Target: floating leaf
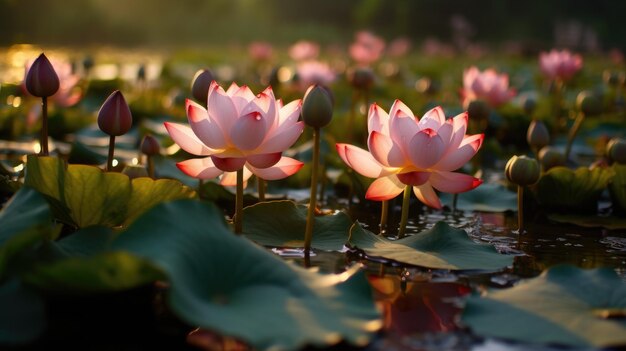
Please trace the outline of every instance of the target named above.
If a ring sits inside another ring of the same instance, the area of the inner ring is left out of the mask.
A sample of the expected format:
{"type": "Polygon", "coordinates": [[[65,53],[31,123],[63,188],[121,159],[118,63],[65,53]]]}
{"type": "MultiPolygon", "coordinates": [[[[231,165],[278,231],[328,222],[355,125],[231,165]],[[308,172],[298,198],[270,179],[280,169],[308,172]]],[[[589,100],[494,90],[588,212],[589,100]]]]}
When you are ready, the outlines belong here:
{"type": "MultiPolygon", "coordinates": [[[[458,194],[457,209],[464,211],[501,212],[517,210],[517,194],[509,190],[501,184],[497,183],[482,183],[479,187],[467,192],[458,194]]],[[[453,204],[453,194],[443,193],[439,196],[443,204],[451,208],[453,204]]]]}
{"type": "Polygon", "coordinates": [[[489,292],[483,296],[473,296],[469,298],[462,316],[463,323],[471,327],[474,332],[484,336],[518,340],[523,342],[566,345],[580,347],[606,347],[626,344],[626,321],[622,318],[626,312],[626,285],[612,269],[604,268],[589,270],[584,270],[568,265],[553,266],[538,277],[524,281],[509,289],[489,292]]]}
{"type": "MultiPolygon", "coordinates": [[[[264,246],[279,247],[303,247],[307,213],[307,207],[287,200],[283,201],[273,201],[256,204],[245,208],[243,212],[243,234],[250,239],[264,246]]],[[[312,244],[313,248],[330,251],[342,249],[347,240],[349,231],[352,223],[348,215],[340,211],[333,215],[315,216],[312,244]]]]}
{"type": "Polygon", "coordinates": [[[46,323],[45,308],[43,300],[39,295],[25,287],[18,279],[13,279],[3,283],[0,287],[0,321],[0,344],[20,344],[29,342],[34,340],[42,334],[45,329],[46,323]]]}
{"type": "Polygon", "coordinates": [[[479,244],[472,241],[464,230],[452,227],[440,220],[433,228],[417,234],[400,239],[392,241],[363,229],[357,222],[352,226],[349,241],[349,246],[362,250],[370,257],[380,257],[402,263],[436,269],[465,270],[479,269],[484,270],[497,270],[512,264],[514,257],[499,254],[492,245],[484,244],[479,244]]]}
{"type": "Polygon", "coordinates": [[[567,223],[576,225],[582,227],[595,228],[599,227],[611,230],[626,229],[626,218],[611,216],[584,215],[576,214],[568,214],[552,213],[547,216],[550,220],[561,223],[567,223]]]}
{"type": "Polygon", "coordinates": [[[553,210],[563,212],[563,211],[588,212],[595,213],[597,210],[597,202],[600,195],[607,186],[614,174],[613,170],[599,167],[592,170],[582,167],[574,171],[564,167],[554,167],[540,177],[535,189],[535,193],[540,204],[553,210]]]}
{"type": "Polygon", "coordinates": [[[626,213],[626,165],[614,163],[612,167],[615,175],[609,185],[609,189],[611,196],[613,204],[617,209],[623,213],[626,213]]]}
{"type": "Polygon", "coordinates": [[[343,339],[361,346],[371,338],[371,333],[380,326],[378,313],[373,305],[371,291],[363,273],[352,270],[340,275],[321,275],[286,263],[279,258],[241,237],[234,236],[224,223],[222,213],[212,205],[194,201],[180,200],[159,205],[142,216],[114,241],[112,248],[129,252],[152,262],[166,272],[170,279],[171,286],[169,302],[173,310],[188,323],[243,339],[258,349],[298,349],[306,344],[321,345],[334,344],[343,339]]]}
{"type": "Polygon", "coordinates": [[[115,227],[121,225],[127,225],[143,212],[159,202],[183,198],[189,198],[197,196],[194,191],[175,180],[153,180],[149,178],[137,178],[132,181],[124,174],[112,172],[104,172],[95,166],[77,165],[69,165],[66,169],[62,160],[51,157],[28,156],[25,184],[32,187],[48,196],[56,217],[61,221],[83,228],[91,226],[102,226],[115,227]]]}

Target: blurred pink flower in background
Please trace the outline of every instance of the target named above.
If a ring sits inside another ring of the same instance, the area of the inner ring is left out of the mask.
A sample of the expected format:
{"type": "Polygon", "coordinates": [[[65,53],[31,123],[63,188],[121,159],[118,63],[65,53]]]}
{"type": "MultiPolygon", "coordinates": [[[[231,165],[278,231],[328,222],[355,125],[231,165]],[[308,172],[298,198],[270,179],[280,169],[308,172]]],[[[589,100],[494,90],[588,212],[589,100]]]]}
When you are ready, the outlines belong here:
{"type": "Polygon", "coordinates": [[[259,41],[249,43],[248,52],[251,58],[256,61],[267,61],[271,59],[273,55],[273,48],[271,44],[267,42],[259,41]]]}
{"type": "Polygon", "coordinates": [[[466,164],[478,151],[484,138],[484,134],[465,135],[468,121],[467,112],[447,120],[442,109],[437,107],[429,111],[420,119],[416,118],[408,107],[398,99],[390,108],[389,114],[375,104],[371,105],[368,117],[368,151],[352,145],[339,143],[336,146],[339,155],[347,165],[363,176],[376,179],[367,190],[366,198],[377,201],[389,200],[400,194],[407,185],[412,186],[415,194],[420,201],[431,207],[439,209],[443,206],[434,190],[450,193],[458,193],[468,191],[480,185],[482,181],[472,176],[461,173],[451,172],[466,164]]]}
{"type": "Polygon", "coordinates": [[[305,40],[301,40],[293,44],[289,49],[289,55],[294,61],[315,60],[319,55],[320,47],[317,43],[310,41],[305,40]]]}
{"type": "Polygon", "coordinates": [[[327,63],[319,61],[304,61],[296,65],[297,82],[299,90],[305,90],[310,86],[316,84],[325,86],[329,86],[336,78],[336,74],[327,63]]]}
{"type": "Polygon", "coordinates": [[[385,49],[385,42],[382,38],[367,31],[360,31],[355,36],[355,41],[350,45],[349,52],[352,59],[359,64],[364,65],[372,64],[380,59],[385,49]]]}
{"type": "Polygon", "coordinates": [[[297,172],[304,165],[300,161],[282,156],[282,152],[292,146],[303,131],[304,123],[298,120],[302,104],[301,100],[296,100],[286,105],[276,99],[270,86],[257,96],[246,86],[242,86],[232,83],[227,92],[213,80],[209,89],[206,109],[198,104],[188,99],[185,103],[189,126],[167,122],[165,126],[175,143],[188,153],[205,157],[186,160],[176,164],[180,170],[191,177],[202,179],[209,179],[222,175],[221,184],[229,186],[236,185],[236,171],[244,169],[244,182],[253,174],[263,179],[270,180],[282,179],[297,172]]]}
{"type": "Polygon", "coordinates": [[[494,69],[487,69],[481,72],[477,67],[473,66],[464,71],[463,78],[463,88],[461,91],[461,96],[464,108],[467,108],[470,102],[476,100],[482,100],[488,103],[490,106],[495,108],[511,100],[517,94],[514,90],[509,88],[509,79],[507,74],[500,74],[494,69]]]}
{"type": "Polygon", "coordinates": [[[540,53],[539,60],[540,68],[543,74],[550,80],[559,79],[563,81],[566,81],[570,79],[582,68],[583,60],[579,54],[573,54],[566,50],[558,51],[554,49],[549,52],[544,52],[540,53]]]}
{"type": "Polygon", "coordinates": [[[390,42],[387,51],[388,55],[396,58],[406,56],[409,52],[412,46],[410,39],[403,37],[399,37],[390,42]]]}

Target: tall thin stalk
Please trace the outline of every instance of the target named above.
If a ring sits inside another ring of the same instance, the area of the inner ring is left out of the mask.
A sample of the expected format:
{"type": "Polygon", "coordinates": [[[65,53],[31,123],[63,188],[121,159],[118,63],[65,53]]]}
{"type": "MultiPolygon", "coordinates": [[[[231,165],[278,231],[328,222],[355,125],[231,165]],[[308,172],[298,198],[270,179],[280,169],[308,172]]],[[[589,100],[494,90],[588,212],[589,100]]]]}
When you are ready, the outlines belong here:
{"type": "Polygon", "coordinates": [[[412,188],[410,185],[406,185],[404,190],[402,206],[401,219],[398,235],[399,239],[400,238],[404,237],[406,233],[406,227],[408,220],[410,200],[412,188]]]}
{"type": "Polygon", "coordinates": [[[518,233],[522,235],[524,231],[523,208],[524,200],[523,202],[524,191],[524,187],[520,185],[518,185],[517,193],[518,219],[518,233]]]}
{"type": "Polygon", "coordinates": [[[106,171],[112,171],[113,167],[114,152],[115,142],[115,137],[114,135],[110,135],[110,136],[107,161],[106,171]]]}
{"type": "Polygon", "coordinates": [[[578,114],[576,119],[569,133],[566,147],[565,152],[565,159],[568,160],[574,140],[583,122],[585,117],[584,112],[583,114],[582,112],[578,114]]]}
{"type": "Polygon", "coordinates": [[[385,200],[381,202],[381,207],[380,228],[380,233],[381,235],[385,233],[387,225],[388,219],[389,204],[389,200],[385,200]]]}
{"type": "Polygon", "coordinates": [[[307,219],[305,233],[305,240],[304,244],[305,256],[309,256],[310,253],[313,232],[314,216],[317,200],[317,187],[319,167],[320,128],[314,128],[313,134],[314,140],[312,174],[310,192],[310,201],[307,215],[307,219]]]}
{"type": "Polygon", "coordinates": [[[242,234],[243,198],[243,168],[238,170],[236,174],[236,205],[234,217],[234,225],[236,234],[242,234]]]}
{"type": "Polygon", "coordinates": [[[262,179],[257,177],[257,182],[258,200],[261,202],[265,201],[265,190],[266,184],[265,180],[262,179]]]}
{"type": "Polygon", "coordinates": [[[48,137],[48,110],[47,97],[43,95],[42,100],[42,124],[40,140],[41,148],[41,155],[45,156],[49,156],[48,137]]]}

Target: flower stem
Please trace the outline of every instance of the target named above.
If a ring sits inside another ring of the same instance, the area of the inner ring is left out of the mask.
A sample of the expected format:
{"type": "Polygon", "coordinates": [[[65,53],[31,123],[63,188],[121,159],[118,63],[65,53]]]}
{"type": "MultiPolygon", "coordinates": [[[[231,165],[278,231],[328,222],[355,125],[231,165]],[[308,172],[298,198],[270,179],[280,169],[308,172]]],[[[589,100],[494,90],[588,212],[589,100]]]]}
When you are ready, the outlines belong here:
{"type": "Polygon", "coordinates": [[[261,202],[265,201],[265,190],[266,184],[265,180],[262,179],[257,177],[258,197],[259,202],[261,202]]]}
{"type": "Polygon", "coordinates": [[[517,196],[518,214],[518,232],[519,234],[523,234],[524,230],[523,211],[523,205],[524,187],[522,186],[518,186],[517,192],[518,198],[517,196]]]}
{"type": "Polygon", "coordinates": [[[148,174],[150,178],[155,179],[155,172],[154,161],[152,156],[147,156],[147,166],[148,174]]]}
{"type": "Polygon", "coordinates": [[[458,211],[457,210],[458,197],[459,195],[458,193],[454,193],[453,195],[452,210],[454,212],[458,211]]]}
{"type": "Polygon", "coordinates": [[[319,128],[315,128],[313,134],[314,140],[312,172],[310,192],[310,201],[307,215],[307,219],[305,233],[305,239],[304,243],[305,257],[308,256],[311,248],[314,220],[314,215],[316,207],[317,197],[317,188],[319,165],[320,130],[319,128]]]}
{"type": "Polygon", "coordinates": [[[401,220],[398,235],[399,239],[400,238],[404,237],[406,232],[406,227],[408,220],[409,209],[409,205],[411,194],[412,188],[410,185],[406,185],[404,192],[402,205],[401,220]]]}
{"type": "Polygon", "coordinates": [[[585,116],[583,112],[579,113],[574,123],[574,124],[570,130],[568,137],[568,139],[565,151],[565,159],[568,160],[572,145],[575,138],[581,126],[585,116]]]}
{"type": "Polygon", "coordinates": [[[382,236],[386,230],[388,218],[388,216],[389,200],[383,200],[381,206],[380,229],[380,233],[382,236]]]}
{"type": "Polygon", "coordinates": [[[41,155],[45,156],[49,156],[48,139],[48,119],[47,98],[45,95],[42,99],[42,124],[40,140],[41,146],[41,155]]]}
{"type": "Polygon", "coordinates": [[[107,161],[106,171],[110,172],[113,168],[114,149],[115,143],[115,136],[111,135],[110,137],[107,161]]]}
{"type": "Polygon", "coordinates": [[[353,132],[356,116],[356,110],[358,99],[358,91],[354,91],[351,98],[350,105],[350,111],[348,117],[346,128],[346,140],[351,141],[352,141],[353,136],[353,132]]]}
{"type": "Polygon", "coordinates": [[[243,167],[237,171],[236,176],[237,176],[236,181],[236,205],[234,219],[235,234],[242,234],[243,198],[243,167]]]}

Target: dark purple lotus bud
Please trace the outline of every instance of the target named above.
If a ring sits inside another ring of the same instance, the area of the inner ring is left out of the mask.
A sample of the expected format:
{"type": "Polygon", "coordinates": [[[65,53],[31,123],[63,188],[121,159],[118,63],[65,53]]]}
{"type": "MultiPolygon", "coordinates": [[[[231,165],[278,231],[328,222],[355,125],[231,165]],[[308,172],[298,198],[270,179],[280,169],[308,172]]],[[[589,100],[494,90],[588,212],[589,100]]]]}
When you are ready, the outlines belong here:
{"type": "Polygon", "coordinates": [[[192,81],[191,88],[192,92],[192,96],[198,101],[206,105],[208,95],[208,91],[212,81],[215,80],[213,73],[207,69],[202,69],[197,71],[192,81]]]}
{"type": "Polygon", "coordinates": [[[351,85],[357,89],[364,90],[368,90],[374,85],[375,75],[372,69],[364,67],[357,67],[347,72],[347,76],[348,80],[351,84],[351,85]]]}
{"type": "Polygon", "coordinates": [[[160,145],[157,139],[151,135],[146,135],[143,139],[140,146],[141,152],[149,156],[159,155],[160,153],[160,145]]]}
{"type": "Polygon", "coordinates": [[[303,99],[302,112],[301,110],[302,118],[306,125],[315,128],[320,128],[325,126],[331,122],[333,111],[333,105],[332,100],[327,90],[318,85],[313,85],[308,88],[303,99]]]}
{"type": "Polygon", "coordinates": [[[547,128],[543,122],[539,120],[532,120],[529,126],[527,133],[527,141],[530,146],[539,150],[544,147],[548,145],[550,141],[550,137],[549,132],[547,128]]]}
{"type": "Polygon", "coordinates": [[[52,65],[46,56],[42,53],[32,64],[26,76],[25,83],[26,88],[31,95],[38,97],[49,97],[53,95],[58,91],[60,84],[59,79],[52,65]]]}
{"type": "Polygon", "coordinates": [[[111,136],[118,136],[126,133],[132,128],[132,116],[129,107],[120,91],[116,90],[110,95],[102,105],[98,113],[98,126],[103,132],[111,136]]]}

